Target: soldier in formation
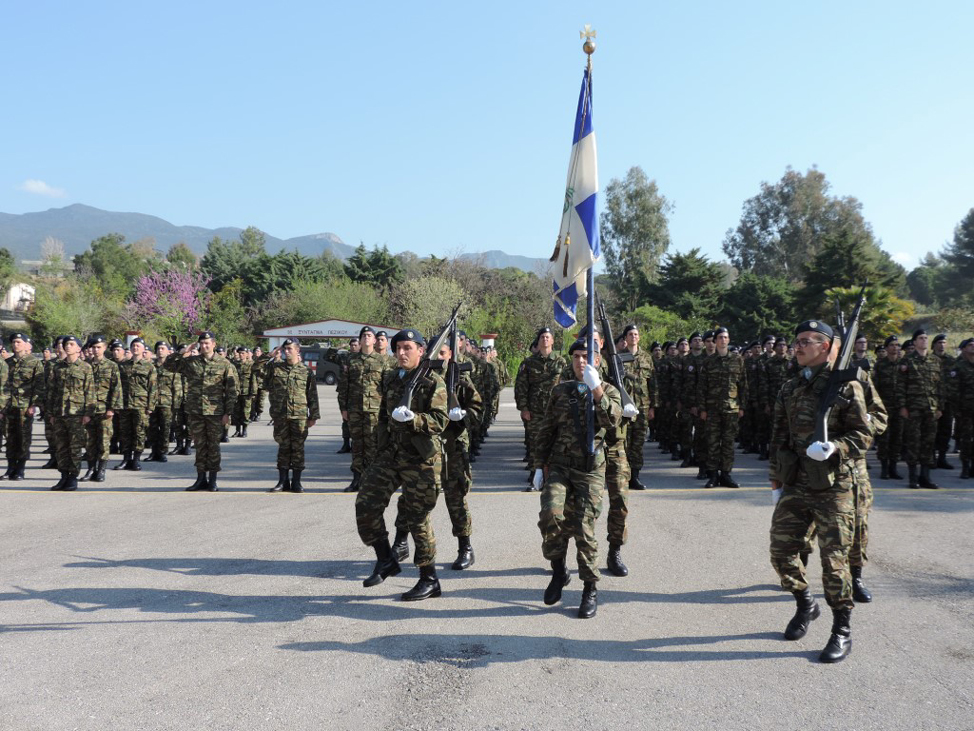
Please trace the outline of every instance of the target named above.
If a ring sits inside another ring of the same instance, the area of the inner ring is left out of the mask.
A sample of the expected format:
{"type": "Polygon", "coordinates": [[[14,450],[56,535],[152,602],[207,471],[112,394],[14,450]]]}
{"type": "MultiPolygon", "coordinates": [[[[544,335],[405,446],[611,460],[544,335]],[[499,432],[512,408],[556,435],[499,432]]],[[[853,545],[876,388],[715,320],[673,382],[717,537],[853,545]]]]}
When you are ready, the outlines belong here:
{"type": "Polygon", "coordinates": [[[92,407],[89,420],[86,426],[86,449],[88,469],[80,481],[104,482],[106,465],[110,455],[110,444],[113,432],[113,417],[123,406],[121,377],[118,364],[105,356],[107,347],[106,337],[97,333],[89,339],[91,356],[88,362],[92,372],[92,407]]]}
{"type": "Polygon", "coordinates": [[[112,469],[138,471],[142,469],[140,462],[145,445],[149,420],[158,399],[157,372],[152,362],[142,357],[146,348],[143,338],[137,337],[129,345],[132,357],[119,363],[123,398],[123,407],[119,411],[120,445],[124,460],[112,469]]]}
{"type": "Polygon", "coordinates": [[[739,418],[743,416],[743,406],[747,397],[747,385],[744,360],[740,354],[731,352],[729,348],[729,331],[724,326],[714,330],[715,354],[704,361],[697,383],[699,414],[707,430],[708,453],[707,460],[708,481],[705,486],[709,488],[720,486],[736,488],[740,487],[731,475],[734,462],[734,449],[738,428],[739,418]]]}
{"type": "Polygon", "coordinates": [[[349,356],[347,369],[342,369],[337,386],[337,395],[343,421],[348,421],[352,450],[351,470],[353,475],[351,483],[345,488],[346,492],[358,492],[365,469],[376,459],[376,429],[380,418],[382,374],[389,366],[388,358],[376,349],[376,333],[371,327],[366,326],[361,329],[359,337],[360,351],[349,356]]]}
{"type": "Polygon", "coordinates": [[[39,407],[43,407],[45,396],[45,382],[43,361],[31,356],[30,339],[22,333],[16,332],[8,336],[13,354],[7,361],[9,369],[3,395],[3,408],[0,414],[5,426],[7,470],[0,479],[23,480],[26,463],[30,456],[34,417],[39,407]]]}
{"type": "Polygon", "coordinates": [[[66,336],[60,340],[64,358],[57,361],[53,368],[45,398],[44,415],[53,430],[55,453],[61,478],[50,490],[71,491],[77,490],[81,464],[86,441],[86,428],[95,410],[93,368],[81,358],[82,343],[76,336],[66,336]]]}
{"type": "Polygon", "coordinates": [[[960,479],[970,479],[974,454],[974,337],[960,342],[961,354],[951,365],[947,373],[946,381],[948,400],[954,405],[956,421],[956,430],[961,462],[960,479]]]}
{"type": "Polygon", "coordinates": [[[944,411],[944,395],[942,385],[942,362],[928,350],[928,334],[921,329],[913,333],[914,352],[903,358],[899,366],[895,394],[895,405],[905,422],[905,433],[904,438],[909,476],[909,487],[915,489],[922,488],[935,489],[939,486],[931,480],[930,471],[935,465],[935,442],[938,422],[944,411]]]}

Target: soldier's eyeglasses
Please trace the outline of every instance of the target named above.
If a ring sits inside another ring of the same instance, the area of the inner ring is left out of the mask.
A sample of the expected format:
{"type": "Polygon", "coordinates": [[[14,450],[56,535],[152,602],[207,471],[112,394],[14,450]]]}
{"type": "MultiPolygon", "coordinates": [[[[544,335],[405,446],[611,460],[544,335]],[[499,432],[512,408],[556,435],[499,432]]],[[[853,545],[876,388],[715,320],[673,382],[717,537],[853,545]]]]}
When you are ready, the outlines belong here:
{"type": "Polygon", "coordinates": [[[795,345],[802,348],[808,347],[809,345],[817,343],[824,343],[827,341],[815,339],[802,338],[795,341],[795,345]]]}

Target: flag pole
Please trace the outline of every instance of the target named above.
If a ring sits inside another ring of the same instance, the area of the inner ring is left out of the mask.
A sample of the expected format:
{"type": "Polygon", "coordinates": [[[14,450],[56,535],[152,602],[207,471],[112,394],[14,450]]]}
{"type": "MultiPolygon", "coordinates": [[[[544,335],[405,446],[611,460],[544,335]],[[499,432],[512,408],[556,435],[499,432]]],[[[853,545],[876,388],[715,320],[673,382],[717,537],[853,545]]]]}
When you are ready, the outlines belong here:
{"type": "MultiPolygon", "coordinates": [[[[595,288],[594,265],[588,268],[586,276],[587,296],[587,319],[588,325],[587,344],[587,363],[594,366],[594,361],[596,349],[594,333],[595,329],[595,288]]],[[[588,98],[591,99],[592,81],[592,55],[596,49],[594,39],[597,33],[587,24],[584,30],[579,33],[584,40],[583,49],[587,57],[587,68],[588,98]]],[[[587,435],[587,450],[589,458],[595,458],[595,428],[594,395],[588,402],[588,407],[586,411],[587,435]]],[[[598,225],[597,219],[594,225],[598,225]]]]}

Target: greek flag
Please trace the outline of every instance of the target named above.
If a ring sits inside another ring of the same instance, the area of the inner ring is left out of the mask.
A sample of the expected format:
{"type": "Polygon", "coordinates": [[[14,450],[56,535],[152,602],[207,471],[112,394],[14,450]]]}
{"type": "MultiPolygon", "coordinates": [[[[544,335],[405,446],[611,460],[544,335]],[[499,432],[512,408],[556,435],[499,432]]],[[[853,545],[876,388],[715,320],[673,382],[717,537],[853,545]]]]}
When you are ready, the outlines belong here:
{"type": "Polygon", "coordinates": [[[578,299],[586,294],[586,274],[600,256],[599,226],[597,204],[598,181],[596,140],[592,124],[592,103],[591,66],[584,73],[577,110],[561,225],[555,251],[550,260],[554,263],[553,293],[555,321],[565,329],[576,325],[576,308],[578,299]]]}

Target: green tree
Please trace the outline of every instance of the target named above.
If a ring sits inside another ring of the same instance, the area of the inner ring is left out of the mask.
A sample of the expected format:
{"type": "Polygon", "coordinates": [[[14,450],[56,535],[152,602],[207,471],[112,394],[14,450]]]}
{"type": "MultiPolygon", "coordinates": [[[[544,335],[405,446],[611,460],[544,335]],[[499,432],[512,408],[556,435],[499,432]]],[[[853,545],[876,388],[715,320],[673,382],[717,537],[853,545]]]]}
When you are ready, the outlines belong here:
{"type": "Polygon", "coordinates": [[[253,332],[249,320],[247,311],[243,303],[243,283],[239,280],[235,280],[226,284],[209,300],[207,310],[203,318],[202,328],[212,331],[215,335],[218,343],[228,346],[251,342],[253,338],[253,332]]]}
{"type": "Polygon", "coordinates": [[[909,297],[924,306],[933,306],[939,303],[940,283],[947,268],[943,260],[929,251],[918,267],[914,268],[907,276],[907,281],[909,297]]]}
{"type": "Polygon", "coordinates": [[[974,303],[974,288],[971,284],[974,280],[974,209],[973,207],[955,229],[953,242],[945,247],[942,255],[949,267],[944,273],[942,282],[943,292],[941,302],[958,302],[974,303]]]}
{"type": "Polygon", "coordinates": [[[199,266],[200,260],[185,242],[178,242],[170,247],[166,255],[166,260],[169,265],[173,267],[188,270],[194,270],[199,266]]]}
{"type": "MultiPolygon", "coordinates": [[[[872,341],[882,340],[890,335],[900,333],[906,320],[913,316],[915,309],[913,303],[896,297],[891,288],[878,285],[868,286],[865,293],[866,299],[858,329],[872,341]]],[[[829,322],[834,322],[836,301],[848,318],[858,301],[861,286],[833,287],[826,294],[826,299],[818,313],[821,318],[829,322]]]]}
{"type": "Polygon", "coordinates": [[[416,327],[428,337],[435,335],[449,317],[454,307],[459,303],[465,303],[460,314],[461,319],[471,307],[470,296],[456,281],[435,276],[426,276],[411,281],[400,283],[390,291],[392,316],[405,326],[416,327]]]}
{"type": "Polygon", "coordinates": [[[795,309],[795,295],[792,285],[784,278],[761,275],[744,271],[725,293],[719,314],[720,320],[713,324],[727,326],[734,341],[750,339],[768,334],[788,333],[799,322],[795,309]]]}
{"type": "Polygon", "coordinates": [[[352,281],[369,283],[381,287],[390,287],[404,281],[405,273],[402,263],[391,254],[386,246],[374,246],[370,252],[361,242],[352,255],[345,263],[344,268],[346,276],[352,281]]]}
{"type": "Polygon", "coordinates": [[[642,298],[648,284],[657,281],[659,262],[671,243],[667,217],[673,207],[659,192],[655,181],[650,181],[641,167],[635,166],[629,170],[624,180],[612,179],[605,191],[605,203],[600,222],[601,240],[607,269],[622,306],[627,311],[634,310],[642,298]]]}
{"type": "MultiPolygon", "coordinates": [[[[703,317],[697,316],[685,318],[676,313],[654,305],[643,305],[634,311],[627,321],[634,322],[639,326],[641,347],[648,348],[653,341],[664,342],[668,340],[676,340],[681,337],[688,337],[695,331],[703,331],[709,328],[709,321],[703,317]]],[[[613,327],[613,336],[621,335],[621,328],[617,334],[613,327]]]]}
{"type": "Polygon", "coordinates": [[[17,276],[16,260],[12,254],[6,247],[0,248],[0,288],[3,292],[7,292],[17,276]]]}
{"type": "Polygon", "coordinates": [[[375,288],[368,284],[339,279],[335,280],[297,280],[289,289],[274,291],[254,312],[253,317],[258,335],[264,330],[294,324],[320,321],[330,319],[340,319],[378,324],[390,324],[387,299],[376,296],[375,288]]]}
{"type": "Polygon", "coordinates": [[[725,288],[725,272],[719,264],[712,262],[702,254],[699,248],[693,248],[689,252],[668,255],[660,267],[659,282],[649,287],[646,293],[646,299],[661,308],[673,312],[685,319],[709,317],[718,309],[721,296],[725,288]]]}
{"type": "Polygon", "coordinates": [[[67,277],[60,279],[50,279],[39,282],[35,290],[35,298],[26,315],[26,320],[35,338],[41,342],[48,342],[61,335],[72,334],[83,339],[95,332],[102,330],[106,321],[106,303],[98,287],[87,286],[75,277],[67,277]]]}
{"type": "Polygon", "coordinates": [[[861,234],[872,240],[872,233],[861,214],[861,204],[853,197],[838,198],[828,195],[830,185],[822,172],[813,168],[803,175],[789,167],[780,181],[774,184],[762,183],[760,193],[744,203],[741,221],[735,230],[728,230],[722,248],[732,264],[741,271],[752,271],[756,274],[785,278],[796,283],[802,279],[804,269],[820,251],[828,234],[848,229],[858,238],[861,234]]]}
{"type": "Polygon", "coordinates": [[[154,249],[154,243],[150,240],[142,240],[126,245],[124,235],[112,233],[93,240],[86,251],[74,257],[75,270],[83,274],[89,273],[100,284],[102,291],[123,301],[129,299],[134,291],[135,283],[139,277],[147,274],[160,264],[159,256],[154,249]]]}

